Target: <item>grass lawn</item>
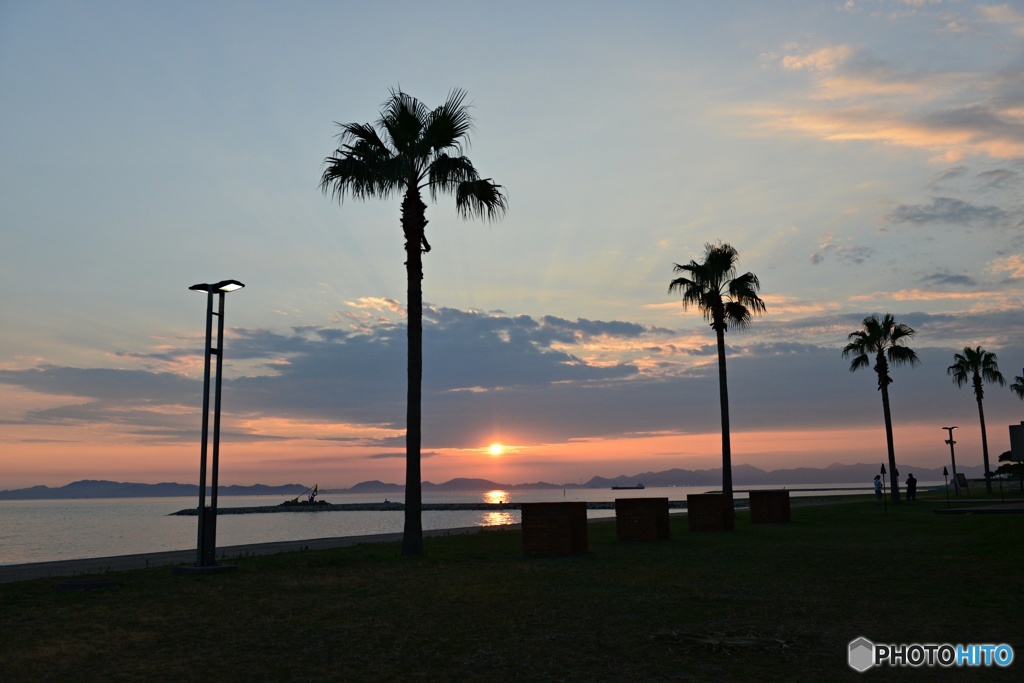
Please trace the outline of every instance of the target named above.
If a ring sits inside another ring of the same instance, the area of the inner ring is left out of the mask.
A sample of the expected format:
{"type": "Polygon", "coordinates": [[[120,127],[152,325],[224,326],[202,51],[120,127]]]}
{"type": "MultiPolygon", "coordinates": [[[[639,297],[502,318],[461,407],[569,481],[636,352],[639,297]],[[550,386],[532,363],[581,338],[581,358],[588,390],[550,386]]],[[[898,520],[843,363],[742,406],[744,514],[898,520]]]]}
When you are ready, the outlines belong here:
{"type": "Polygon", "coordinates": [[[61,592],[54,578],[0,586],[0,681],[290,681],[503,681],[726,681],[943,680],[1022,680],[1024,632],[1020,593],[1024,571],[1024,515],[938,515],[946,497],[928,493],[914,504],[888,505],[887,516],[871,496],[794,508],[790,525],[753,525],[741,510],[734,533],[690,533],[684,516],[672,517],[671,541],[645,544],[617,543],[613,521],[589,525],[590,553],[562,558],[523,557],[517,529],[426,539],[426,558],[402,560],[396,543],[240,559],[236,573],[179,577],[167,567],[109,574],[121,587],[102,591],[61,592]],[[1010,668],[874,669],[860,675],[847,666],[847,644],[859,635],[877,643],[1008,643],[1017,657],[1010,668]],[[692,635],[759,636],[754,645],[716,645],[692,635]]]}

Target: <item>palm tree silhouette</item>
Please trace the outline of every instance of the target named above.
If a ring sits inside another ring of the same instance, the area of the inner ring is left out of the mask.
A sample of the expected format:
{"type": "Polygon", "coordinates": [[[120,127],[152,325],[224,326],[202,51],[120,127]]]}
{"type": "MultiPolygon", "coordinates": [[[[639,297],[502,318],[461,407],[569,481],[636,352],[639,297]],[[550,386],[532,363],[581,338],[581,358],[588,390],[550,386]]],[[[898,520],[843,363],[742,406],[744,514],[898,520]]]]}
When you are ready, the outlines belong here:
{"type": "Polygon", "coordinates": [[[720,242],[716,244],[706,243],[703,262],[692,261],[686,265],[674,264],[673,273],[687,273],[671,281],[668,289],[669,293],[679,292],[682,296],[683,308],[698,307],[716,333],[717,341],[722,432],[723,494],[732,497],[731,446],[724,333],[730,324],[739,329],[745,328],[756,314],[764,313],[765,305],[758,295],[760,284],[757,276],[749,272],[736,276],[738,253],[731,245],[720,242]]]}
{"type": "Polygon", "coordinates": [[[981,346],[975,348],[965,347],[962,354],[958,353],[954,354],[954,364],[947,368],[947,374],[951,375],[957,387],[962,387],[970,381],[973,387],[978,407],[981,429],[983,452],[983,459],[987,493],[992,493],[991,474],[989,466],[989,459],[986,426],[983,407],[983,399],[984,395],[983,382],[996,383],[1000,385],[1005,385],[1005,379],[998,369],[996,354],[985,351],[981,346]]]}
{"type": "Polygon", "coordinates": [[[1024,400],[1024,376],[1016,376],[1014,379],[1014,383],[1010,385],[1011,391],[1017,395],[1020,399],[1024,400]]]}
{"type": "Polygon", "coordinates": [[[889,374],[890,365],[908,364],[913,366],[919,363],[916,353],[905,345],[907,340],[913,337],[916,333],[913,329],[902,323],[896,323],[892,314],[886,313],[881,321],[875,313],[863,319],[863,329],[848,334],[848,343],[842,351],[843,358],[854,355],[849,371],[854,372],[870,365],[870,354],[874,354],[875,360],[874,369],[877,375],[879,390],[882,394],[883,407],[891,482],[891,498],[894,503],[900,502],[894,451],[892,425],[888,387],[893,381],[889,374]]]}
{"type": "Polygon", "coordinates": [[[454,88],[440,107],[432,109],[400,90],[392,89],[375,124],[340,123],[339,145],[333,155],[326,158],[320,188],[341,203],[346,195],[356,199],[402,197],[401,225],[405,239],[407,281],[408,347],[405,520],[402,548],[403,557],[423,555],[421,467],[422,305],[422,254],[431,250],[425,234],[426,221],[422,190],[427,190],[434,201],[438,194],[455,193],[457,213],[464,218],[476,216],[491,220],[501,217],[507,209],[507,199],[502,187],[487,179],[481,178],[470,159],[463,155],[463,145],[468,146],[472,122],[464,90],[454,88]]]}

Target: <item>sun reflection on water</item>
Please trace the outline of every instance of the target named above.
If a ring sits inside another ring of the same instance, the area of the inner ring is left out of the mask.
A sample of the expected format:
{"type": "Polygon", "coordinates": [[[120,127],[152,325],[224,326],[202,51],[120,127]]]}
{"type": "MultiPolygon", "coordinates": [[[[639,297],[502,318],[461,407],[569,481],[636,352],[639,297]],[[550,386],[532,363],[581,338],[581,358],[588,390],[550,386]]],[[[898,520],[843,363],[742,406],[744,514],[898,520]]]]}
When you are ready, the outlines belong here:
{"type": "Polygon", "coordinates": [[[483,494],[483,502],[489,504],[500,504],[509,502],[509,493],[503,490],[492,490],[483,494]]]}
{"type": "Polygon", "coordinates": [[[484,512],[481,517],[480,526],[490,526],[509,525],[518,523],[516,519],[508,512],[484,512]]]}

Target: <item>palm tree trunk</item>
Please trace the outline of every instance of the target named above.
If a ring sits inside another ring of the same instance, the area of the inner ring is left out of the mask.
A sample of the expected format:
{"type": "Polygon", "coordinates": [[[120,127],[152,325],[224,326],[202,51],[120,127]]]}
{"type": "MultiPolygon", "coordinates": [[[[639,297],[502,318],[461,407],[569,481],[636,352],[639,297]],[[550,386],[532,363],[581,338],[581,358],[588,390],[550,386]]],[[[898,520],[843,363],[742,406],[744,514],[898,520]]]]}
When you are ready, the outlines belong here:
{"type": "Polygon", "coordinates": [[[422,281],[423,275],[421,247],[426,223],[424,205],[417,190],[410,188],[403,199],[402,212],[402,225],[405,236],[407,283],[407,408],[405,510],[403,538],[401,552],[403,557],[423,556],[421,465],[421,396],[422,374],[422,281]]]}
{"type": "Polygon", "coordinates": [[[989,464],[989,458],[985,420],[983,408],[983,401],[980,395],[977,399],[981,429],[983,452],[983,460],[987,493],[991,495],[992,491],[991,475],[989,464]]]}
{"type": "Polygon", "coordinates": [[[884,418],[886,431],[889,468],[889,473],[891,488],[891,498],[893,503],[899,503],[900,499],[894,448],[892,424],[888,391],[887,390],[887,382],[880,381],[880,388],[882,395],[884,418]]]}
{"type": "Polygon", "coordinates": [[[724,335],[724,325],[716,325],[719,373],[722,441],[722,450],[723,476],[722,493],[731,500],[733,492],[731,465],[731,447],[728,396],[726,362],[724,335]]]}

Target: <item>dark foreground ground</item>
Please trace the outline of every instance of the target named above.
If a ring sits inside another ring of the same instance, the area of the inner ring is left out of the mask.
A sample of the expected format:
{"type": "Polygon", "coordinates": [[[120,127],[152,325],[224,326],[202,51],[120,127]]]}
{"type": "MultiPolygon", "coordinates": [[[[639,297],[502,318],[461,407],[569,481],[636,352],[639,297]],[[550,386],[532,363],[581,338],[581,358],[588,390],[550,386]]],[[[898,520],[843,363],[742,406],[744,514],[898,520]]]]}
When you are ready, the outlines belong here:
{"type": "Polygon", "coordinates": [[[1024,624],[1020,596],[1024,567],[1024,514],[939,515],[944,496],[886,509],[869,498],[794,508],[792,524],[753,525],[741,510],[734,533],[689,533],[685,516],[672,517],[671,541],[644,544],[616,542],[614,521],[589,525],[589,553],[559,558],[524,558],[518,529],[427,538],[425,558],[402,560],[395,541],[238,559],[236,572],[184,577],[165,567],[105,573],[106,590],[67,590],[58,577],[0,585],[0,680],[193,681],[321,680],[326,681],[522,681],[909,680],[1021,680],[1021,661],[1006,669],[875,669],[859,674],[847,666],[847,644],[860,635],[876,643],[1007,643],[1024,658],[1024,624]]]}

